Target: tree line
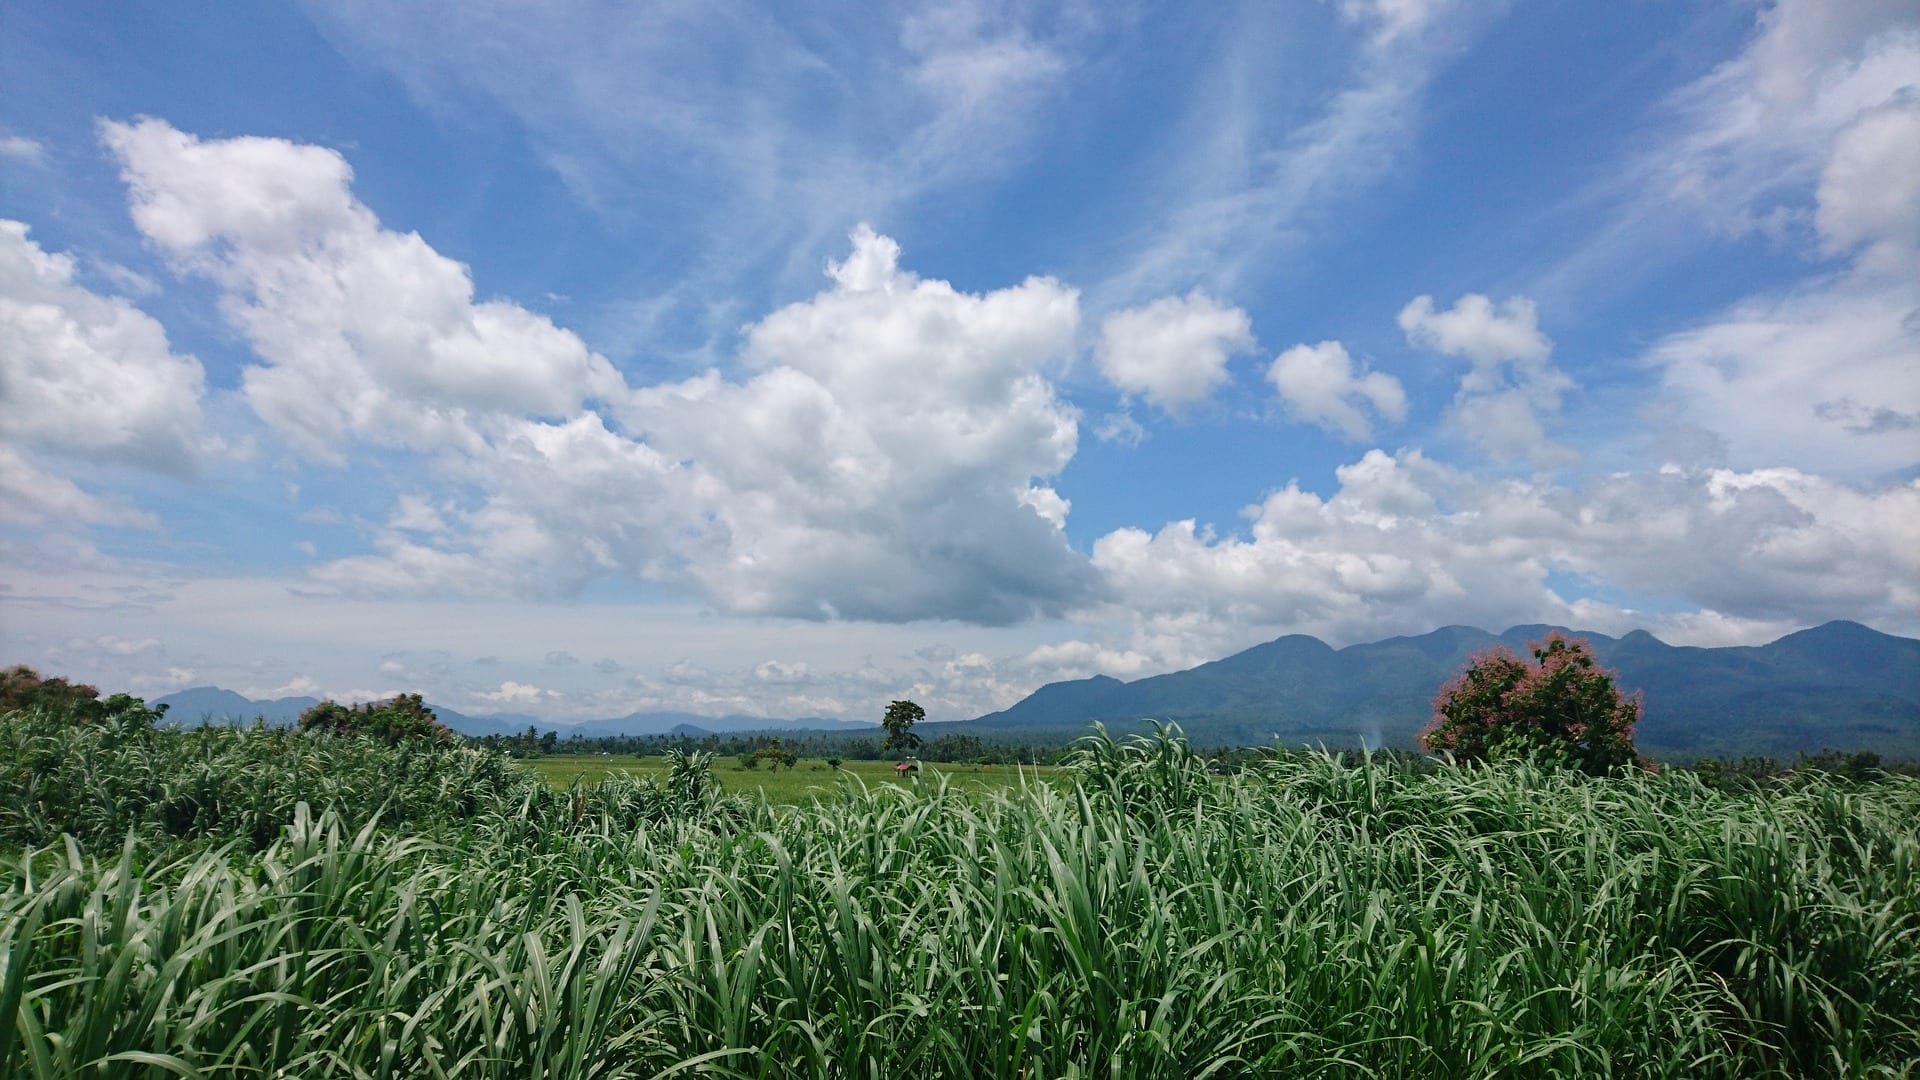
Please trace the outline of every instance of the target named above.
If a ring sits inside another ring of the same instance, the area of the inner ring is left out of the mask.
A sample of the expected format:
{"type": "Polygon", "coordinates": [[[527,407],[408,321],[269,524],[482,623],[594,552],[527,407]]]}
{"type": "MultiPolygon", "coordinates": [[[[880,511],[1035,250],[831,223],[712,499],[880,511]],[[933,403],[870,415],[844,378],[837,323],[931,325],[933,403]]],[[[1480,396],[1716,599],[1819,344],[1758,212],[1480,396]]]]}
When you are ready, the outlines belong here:
{"type": "MultiPolygon", "coordinates": [[[[1587,641],[1555,633],[1530,646],[1531,663],[1502,646],[1477,655],[1434,698],[1432,720],[1418,739],[1430,756],[1402,751],[1357,751],[1341,756],[1386,760],[1408,769],[1436,768],[1442,761],[1464,762],[1521,759],[1602,775],[1619,768],[1686,768],[1711,787],[1734,791],[1810,774],[1863,783],[1891,773],[1920,777],[1920,763],[1884,760],[1876,751],[1827,749],[1787,761],[1756,755],[1699,758],[1690,764],[1656,763],[1638,756],[1632,742],[1643,703],[1617,689],[1614,673],[1596,664],[1587,641]]],[[[463,738],[442,725],[418,693],[346,706],[328,699],[305,711],[298,720],[299,731],[365,737],[392,744],[422,739],[448,745],[459,742],[518,758],[565,755],[663,756],[674,753],[738,758],[746,767],[790,767],[801,757],[828,761],[906,758],[949,764],[1057,764],[1074,752],[1074,742],[990,740],[975,734],[947,733],[927,740],[913,730],[926,712],[908,699],[890,701],[877,734],[824,731],[568,736],[530,726],[523,732],[463,738]]],[[[146,725],[162,724],[166,708],[122,692],[103,697],[96,688],[17,665],[0,671],[0,712],[44,709],[86,724],[131,717],[146,725]]],[[[1237,772],[1285,752],[1279,748],[1217,747],[1199,752],[1213,772],[1237,772]]]]}
{"type": "MultiPolygon", "coordinates": [[[[686,752],[703,751],[721,757],[752,755],[776,744],[800,758],[878,761],[900,757],[900,751],[888,747],[884,738],[861,734],[822,731],[754,732],[715,734],[666,733],[641,735],[567,736],[531,728],[515,734],[491,734],[468,738],[471,744],[524,758],[567,755],[657,756],[676,749],[686,752]]],[[[971,734],[948,734],[921,740],[912,752],[919,760],[940,763],[998,764],[1046,764],[1058,762],[1070,749],[1069,745],[1049,742],[1025,743],[991,741],[971,734]]]]}

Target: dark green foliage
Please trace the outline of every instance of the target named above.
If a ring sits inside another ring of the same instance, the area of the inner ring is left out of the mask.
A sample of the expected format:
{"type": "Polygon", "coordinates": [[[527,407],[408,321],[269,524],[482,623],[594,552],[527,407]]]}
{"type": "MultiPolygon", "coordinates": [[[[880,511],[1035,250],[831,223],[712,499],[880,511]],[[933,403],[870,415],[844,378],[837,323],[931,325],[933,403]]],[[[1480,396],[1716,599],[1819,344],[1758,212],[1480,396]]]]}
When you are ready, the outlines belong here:
{"type": "Polygon", "coordinates": [[[771,771],[777,772],[781,768],[792,768],[797,760],[796,755],[783,747],[778,737],[773,737],[753,754],[758,760],[766,763],[771,771]]]}
{"type": "Polygon", "coordinates": [[[909,700],[895,700],[890,702],[882,721],[882,727],[888,732],[882,748],[887,752],[909,753],[919,746],[921,738],[910,730],[917,722],[925,718],[924,708],[909,700]]]}
{"type": "Polygon", "coordinates": [[[991,756],[988,746],[977,735],[960,735],[946,734],[925,742],[921,745],[917,756],[926,761],[951,763],[984,762],[991,756]]]}
{"type": "Polygon", "coordinates": [[[402,694],[388,700],[348,706],[325,700],[301,714],[298,723],[300,731],[351,737],[364,736],[395,744],[405,741],[421,740],[450,745],[456,741],[454,734],[438,721],[419,694],[402,694]]]}
{"type": "Polygon", "coordinates": [[[349,829],[371,824],[423,833],[461,826],[508,806],[516,822],[579,824],[590,817],[597,826],[626,830],[678,816],[703,814],[722,805],[707,754],[681,755],[664,788],[622,776],[569,792],[553,792],[533,774],[514,767],[502,754],[428,738],[387,739],[387,729],[349,736],[267,727],[156,728],[135,713],[124,713],[95,724],[75,724],[45,710],[0,714],[0,843],[31,846],[55,843],[66,833],[93,850],[118,847],[123,840],[233,840],[257,850],[273,842],[301,804],[336,812],[349,829]]]}
{"type": "Polygon", "coordinates": [[[1707,758],[1696,761],[1691,770],[1703,784],[1720,791],[1750,791],[1777,778],[1782,771],[1775,758],[1763,756],[1747,756],[1728,760],[1707,758]]]}
{"type": "Polygon", "coordinates": [[[113,718],[123,725],[151,725],[161,719],[167,710],[165,704],[149,709],[142,699],[119,692],[103,700],[93,686],[74,684],[62,677],[44,677],[24,664],[0,671],[0,713],[21,710],[39,711],[72,723],[97,724],[113,718]]]}
{"type": "MultiPolygon", "coordinates": [[[[750,746],[740,752],[737,759],[743,769],[756,770],[764,763],[769,767],[769,771],[776,772],[782,768],[792,768],[798,760],[798,756],[785,747],[779,737],[756,738],[750,746]]],[[[683,746],[666,751],[670,762],[676,753],[684,758],[687,752],[683,746]]],[[[711,758],[711,754],[701,754],[697,751],[695,755],[711,758]]]]}
{"type": "Polygon", "coordinates": [[[1788,767],[1773,758],[1750,756],[1734,759],[1701,759],[1693,763],[1690,770],[1703,784],[1724,791],[1750,791],[1763,787],[1775,787],[1813,780],[1859,784],[1873,783],[1895,775],[1920,778],[1920,762],[1885,762],[1878,753],[1871,751],[1844,752],[1828,749],[1815,754],[1802,754],[1788,767]]]}
{"type": "Polygon", "coordinates": [[[1817,754],[1803,755],[1796,762],[1795,773],[1819,773],[1856,783],[1870,782],[1883,778],[1886,774],[1880,755],[1871,751],[1861,751],[1848,754],[1828,749],[1817,754]]]}

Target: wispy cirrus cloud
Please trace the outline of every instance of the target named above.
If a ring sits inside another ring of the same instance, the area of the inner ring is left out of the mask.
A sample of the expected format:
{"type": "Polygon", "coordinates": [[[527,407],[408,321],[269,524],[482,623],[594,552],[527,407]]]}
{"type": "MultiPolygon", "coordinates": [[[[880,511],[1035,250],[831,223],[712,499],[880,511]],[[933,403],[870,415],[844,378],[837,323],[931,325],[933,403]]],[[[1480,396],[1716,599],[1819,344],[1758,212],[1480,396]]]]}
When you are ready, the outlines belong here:
{"type": "Polygon", "coordinates": [[[1135,226],[1120,245],[1120,269],[1089,289],[1095,308],[1131,303],[1145,297],[1202,286],[1218,295],[1235,296],[1251,274],[1270,272],[1275,255],[1299,244],[1340,207],[1387,174],[1419,134],[1422,100],[1435,76],[1505,5],[1460,5],[1449,0],[1353,0],[1334,9],[1346,27],[1336,91],[1302,100],[1285,78],[1295,22],[1308,14],[1297,8],[1243,7],[1211,29],[1218,39],[1211,71],[1190,90],[1186,116],[1154,160],[1166,162],[1144,193],[1135,226]]]}
{"type": "Polygon", "coordinates": [[[1783,0],[1762,11],[1749,47],[1680,94],[1678,106],[1687,124],[1669,145],[1667,161],[1647,168],[1665,182],[1655,195],[1688,206],[1726,233],[1776,228],[1804,255],[1806,273],[1790,285],[1748,296],[1653,343],[1642,358],[1687,422],[1714,435],[1734,465],[1764,468],[1788,463],[1838,476],[1879,478],[1920,465],[1920,321],[1920,144],[1920,13],[1912,5],[1880,0],[1823,3],[1783,0]]]}
{"type": "Polygon", "coordinates": [[[47,157],[44,145],[38,141],[28,137],[16,134],[0,134],[0,157],[32,167],[42,167],[47,163],[47,157]]]}
{"type": "Polygon", "coordinates": [[[659,347],[663,338],[724,338],[763,301],[804,288],[840,235],[858,221],[884,221],[912,202],[1001,175],[1023,161],[1051,102],[1099,25],[1095,7],[963,3],[851,11],[690,3],[618,5],[582,0],[533,7],[501,0],[399,6],[355,0],[311,0],[307,11],[344,49],[382,65],[431,108],[458,111],[476,97],[511,115],[551,170],[618,229],[642,229],[670,250],[684,271],[671,282],[652,281],[601,321],[611,348],[659,347]],[[636,222],[629,207],[641,205],[653,216],[636,222]]]}
{"type": "Polygon", "coordinates": [[[1810,250],[1813,246],[1813,191],[1837,135],[1865,111],[1883,105],[1915,82],[1920,66],[1920,14],[1902,0],[1772,0],[1759,6],[1743,48],[1649,106],[1630,154],[1607,165],[1591,183],[1569,195],[1566,208],[1587,222],[1588,236],[1570,247],[1559,263],[1534,276],[1534,292],[1574,298],[1608,286],[1612,279],[1634,280],[1683,250],[1757,234],[1810,250]]]}

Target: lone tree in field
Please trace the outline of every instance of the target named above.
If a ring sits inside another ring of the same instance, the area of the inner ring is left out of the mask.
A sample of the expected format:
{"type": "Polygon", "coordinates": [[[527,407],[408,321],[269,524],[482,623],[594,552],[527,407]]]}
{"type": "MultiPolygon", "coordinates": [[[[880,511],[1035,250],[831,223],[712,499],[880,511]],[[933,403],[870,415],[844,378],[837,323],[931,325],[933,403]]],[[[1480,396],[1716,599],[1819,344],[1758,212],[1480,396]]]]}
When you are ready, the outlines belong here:
{"type": "Polygon", "coordinates": [[[882,724],[888,734],[883,746],[884,750],[905,753],[917,748],[921,741],[918,735],[913,734],[910,730],[916,722],[925,718],[925,710],[911,700],[893,700],[888,706],[882,724]]]}
{"type": "Polygon", "coordinates": [[[778,736],[771,738],[766,745],[759,747],[754,753],[756,759],[767,763],[771,771],[776,772],[783,767],[791,768],[796,764],[797,756],[782,746],[778,736]]]}
{"type": "Polygon", "coordinates": [[[1496,760],[1529,757],[1566,765],[1597,775],[1636,761],[1632,734],[1641,714],[1641,695],[1625,696],[1615,686],[1613,673],[1598,666],[1586,641],[1554,632],[1529,647],[1535,662],[1530,665],[1503,646],[1474,655],[1463,672],[1444,685],[1433,702],[1434,720],[1419,734],[1423,746],[1431,752],[1448,752],[1465,760],[1496,760]]]}

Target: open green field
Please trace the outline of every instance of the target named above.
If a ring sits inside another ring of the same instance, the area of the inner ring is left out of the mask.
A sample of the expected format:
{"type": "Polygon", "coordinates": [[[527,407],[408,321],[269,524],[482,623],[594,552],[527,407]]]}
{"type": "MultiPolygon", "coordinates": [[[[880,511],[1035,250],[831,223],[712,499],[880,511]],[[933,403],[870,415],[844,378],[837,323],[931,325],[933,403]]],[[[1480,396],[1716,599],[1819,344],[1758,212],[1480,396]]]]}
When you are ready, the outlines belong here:
{"type": "MultiPolygon", "coordinates": [[[[845,760],[837,771],[818,759],[803,759],[794,767],[774,771],[763,765],[752,770],[742,766],[736,758],[716,758],[712,772],[724,792],[760,795],[775,804],[796,804],[839,793],[842,784],[850,780],[870,786],[886,784],[895,786],[936,785],[943,780],[957,789],[992,790],[1015,788],[1038,781],[1057,782],[1060,770],[1053,766],[1030,766],[923,763],[917,779],[900,779],[892,761],[845,760]]],[[[557,755],[530,759],[523,763],[550,785],[564,789],[579,779],[591,784],[616,774],[664,780],[667,767],[662,757],[621,755],[557,755]]]]}

